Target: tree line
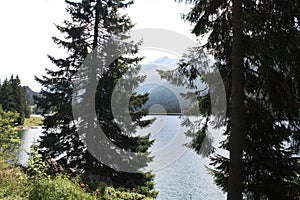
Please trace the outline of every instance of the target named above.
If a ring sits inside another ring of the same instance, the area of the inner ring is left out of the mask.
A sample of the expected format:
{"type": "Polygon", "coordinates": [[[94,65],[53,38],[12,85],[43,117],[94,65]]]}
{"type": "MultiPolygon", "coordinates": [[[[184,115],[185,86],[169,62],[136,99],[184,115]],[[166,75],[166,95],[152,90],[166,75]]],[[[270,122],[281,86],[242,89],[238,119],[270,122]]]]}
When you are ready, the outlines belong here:
{"type": "Polygon", "coordinates": [[[2,82],[4,83],[0,83],[0,106],[1,104],[3,110],[5,111],[9,111],[18,113],[17,121],[18,125],[23,125],[24,121],[24,119],[29,117],[31,112],[30,111],[30,106],[26,100],[25,93],[26,93],[25,89],[21,86],[21,82],[18,76],[14,77],[13,74],[8,80],[7,78],[2,82]]]}

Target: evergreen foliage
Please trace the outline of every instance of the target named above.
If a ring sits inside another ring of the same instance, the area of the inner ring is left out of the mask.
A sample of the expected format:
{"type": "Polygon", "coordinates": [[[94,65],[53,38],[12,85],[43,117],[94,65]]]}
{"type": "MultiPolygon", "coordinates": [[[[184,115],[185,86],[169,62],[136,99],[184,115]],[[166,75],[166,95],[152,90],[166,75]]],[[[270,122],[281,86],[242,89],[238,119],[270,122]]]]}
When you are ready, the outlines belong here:
{"type": "Polygon", "coordinates": [[[25,99],[25,95],[23,87],[21,86],[21,82],[18,76],[14,77],[13,74],[10,79],[5,79],[1,86],[0,87],[0,103],[5,111],[10,111],[19,113],[18,122],[19,125],[23,125],[25,117],[29,117],[29,111],[28,106],[25,99]]]}
{"type": "MultiPolygon", "coordinates": [[[[244,128],[243,167],[243,195],[248,199],[300,199],[300,182],[295,180],[299,171],[299,159],[296,155],[299,151],[299,138],[300,120],[299,105],[300,61],[298,55],[300,51],[300,7],[298,1],[264,1],[242,0],[242,27],[243,59],[245,82],[244,96],[245,100],[245,109],[244,114],[245,124],[244,128]]],[[[215,61],[214,65],[221,73],[227,93],[231,95],[232,61],[232,43],[233,39],[232,30],[232,1],[208,0],[210,1],[188,0],[187,3],[194,4],[191,10],[184,18],[195,25],[192,32],[198,36],[209,35],[207,43],[195,49],[181,61],[178,72],[188,77],[191,82],[201,75],[193,73],[195,59],[195,55],[200,54],[204,49],[214,56],[215,61]]],[[[213,172],[216,182],[224,191],[228,191],[229,159],[221,155],[213,155],[211,159],[214,166],[213,172]]],[[[200,108],[202,113],[206,118],[206,126],[196,134],[192,134],[193,142],[189,145],[198,152],[206,134],[211,112],[206,110],[209,106],[209,94],[200,97],[200,108]]],[[[225,135],[230,136],[232,129],[231,123],[232,117],[231,113],[232,101],[231,97],[227,95],[227,111],[225,135]]],[[[222,148],[229,150],[228,138],[221,144],[222,148]]]]}
{"type": "MultiPolygon", "coordinates": [[[[43,87],[40,97],[37,98],[38,106],[43,112],[45,116],[44,125],[45,131],[40,144],[40,152],[43,158],[57,159],[57,163],[66,169],[73,169],[77,174],[81,174],[87,179],[96,179],[107,183],[116,187],[122,187],[131,189],[148,196],[155,196],[156,194],[153,190],[152,173],[138,173],[134,174],[117,171],[107,166],[95,159],[91,153],[87,150],[82,138],[78,135],[72,113],[72,91],[74,87],[73,80],[76,73],[80,68],[84,60],[92,50],[103,48],[104,44],[108,37],[120,35],[121,40],[126,38],[126,34],[132,27],[130,19],[119,11],[129,6],[133,2],[104,0],[84,0],[79,2],[66,1],[67,5],[67,11],[71,17],[70,21],[65,20],[62,26],[56,26],[61,32],[64,37],[62,38],[53,37],[53,41],[60,47],[66,49],[69,55],[65,58],[56,58],[49,56],[50,60],[57,66],[56,70],[46,70],[47,75],[36,79],[43,87]]],[[[132,151],[132,152],[149,154],[148,149],[153,142],[149,140],[149,136],[141,137],[134,135],[135,130],[129,127],[119,128],[123,122],[117,125],[113,117],[111,109],[112,95],[116,82],[126,73],[136,74],[139,69],[137,68],[138,64],[141,59],[134,56],[138,52],[137,45],[131,44],[127,49],[123,50],[127,56],[123,55],[118,57],[108,68],[104,74],[100,77],[95,98],[95,107],[99,122],[101,126],[108,138],[121,148],[132,151]]],[[[142,116],[146,115],[146,111],[140,109],[147,99],[147,95],[140,95],[132,94],[131,99],[131,115],[135,124],[145,126],[152,122],[140,120],[142,116]]],[[[151,159],[147,156],[139,167],[143,169],[151,159]]],[[[143,77],[136,77],[136,79],[130,87],[133,87],[145,78],[143,77]]],[[[93,71],[87,77],[97,76],[93,71]]],[[[86,92],[90,92],[88,86],[86,92]]],[[[86,123],[82,126],[89,126],[86,123]]],[[[87,115],[91,114],[87,111],[87,115]]]]}

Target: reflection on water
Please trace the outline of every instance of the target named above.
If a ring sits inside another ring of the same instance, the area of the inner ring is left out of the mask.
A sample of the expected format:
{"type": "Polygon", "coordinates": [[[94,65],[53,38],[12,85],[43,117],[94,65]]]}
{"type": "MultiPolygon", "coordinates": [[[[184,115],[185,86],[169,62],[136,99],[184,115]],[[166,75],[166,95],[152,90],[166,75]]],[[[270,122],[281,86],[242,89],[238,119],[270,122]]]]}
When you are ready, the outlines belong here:
{"type": "Polygon", "coordinates": [[[19,131],[19,134],[22,140],[21,149],[19,153],[17,155],[18,163],[22,165],[25,165],[27,162],[29,157],[28,152],[29,154],[31,145],[38,141],[38,140],[42,134],[43,129],[41,128],[43,127],[38,127],[34,129],[24,130],[19,131]]]}
{"type": "Polygon", "coordinates": [[[148,167],[154,169],[155,177],[155,188],[159,193],[157,199],[160,200],[218,200],[226,199],[226,195],[213,183],[213,178],[208,172],[206,166],[209,166],[209,159],[200,157],[194,152],[182,145],[189,141],[189,139],[185,137],[184,133],[186,129],[180,126],[181,119],[177,116],[155,116],[157,121],[148,129],[144,130],[145,133],[149,132],[153,133],[152,137],[155,141],[151,149],[152,153],[155,157],[154,162],[148,167]]]}
{"type": "MultiPolygon", "coordinates": [[[[208,200],[219,200],[226,199],[225,195],[213,182],[213,178],[208,172],[205,166],[209,165],[209,159],[200,157],[191,150],[181,145],[189,141],[184,135],[185,128],[180,126],[181,119],[177,116],[150,116],[150,118],[156,117],[156,121],[148,128],[140,130],[145,134],[152,133],[152,139],[155,139],[154,145],[151,148],[152,153],[155,157],[149,168],[154,169],[155,177],[155,188],[159,193],[157,199],[160,200],[208,200]]],[[[22,139],[22,150],[18,155],[19,163],[23,165],[28,161],[28,153],[30,150],[30,146],[39,139],[42,134],[42,128],[38,126],[38,129],[33,129],[22,131],[20,132],[22,139]]]]}

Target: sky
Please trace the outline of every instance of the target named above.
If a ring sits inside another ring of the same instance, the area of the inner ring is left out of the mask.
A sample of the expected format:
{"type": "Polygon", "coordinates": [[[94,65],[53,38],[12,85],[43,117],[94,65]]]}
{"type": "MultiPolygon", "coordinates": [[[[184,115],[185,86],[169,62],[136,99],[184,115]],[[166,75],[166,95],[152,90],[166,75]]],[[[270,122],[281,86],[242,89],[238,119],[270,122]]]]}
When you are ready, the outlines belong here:
{"type": "MultiPolygon", "coordinates": [[[[45,74],[45,69],[53,66],[46,55],[60,56],[64,54],[64,50],[60,49],[52,42],[51,37],[61,35],[55,28],[54,24],[60,24],[69,17],[65,10],[66,6],[64,0],[31,0],[27,1],[21,0],[0,0],[0,20],[1,24],[0,39],[0,80],[4,80],[7,76],[8,78],[13,74],[19,76],[23,85],[29,85],[34,91],[39,91],[41,87],[34,79],[35,75],[39,77],[45,74]]],[[[181,13],[188,13],[189,7],[183,3],[175,3],[174,0],[135,0],[135,2],[127,11],[132,20],[135,25],[134,29],[149,28],[161,28],[175,31],[189,38],[195,40],[195,38],[190,32],[192,28],[188,22],[184,22],[181,18],[181,13]]],[[[146,57],[145,61],[151,61],[166,55],[173,58],[177,56],[156,50],[158,51],[144,51],[140,52],[146,57]]]]}

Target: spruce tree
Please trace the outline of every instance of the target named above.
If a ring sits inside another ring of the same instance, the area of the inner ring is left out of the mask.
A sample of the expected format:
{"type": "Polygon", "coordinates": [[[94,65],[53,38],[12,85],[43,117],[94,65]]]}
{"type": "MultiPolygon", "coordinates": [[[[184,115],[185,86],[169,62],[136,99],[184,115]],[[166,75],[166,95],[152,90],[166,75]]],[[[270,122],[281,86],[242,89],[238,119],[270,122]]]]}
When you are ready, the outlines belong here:
{"type": "MultiPolygon", "coordinates": [[[[68,54],[67,58],[56,58],[49,56],[50,60],[57,66],[56,70],[46,70],[47,75],[36,79],[44,88],[41,93],[42,97],[38,98],[38,107],[42,109],[45,117],[44,124],[45,131],[40,144],[40,153],[45,158],[55,159],[59,164],[67,170],[72,169],[77,173],[95,180],[105,182],[116,187],[122,187],[131,189],[149,196],[154,196],[152,179],[153,175],[149,173],[137,173],[133,174],[115,170],[96,159],[92,153],[88,151],[82,137],[78,136],[78,130],[75,125],[72,110],[72,94],[74,87],[74,80],[76,73],[82,68],[85,58],[93,51],[100,51],[104,46],[105,41],[112,36],[121,35],[121,39],[126,37],[126,33],[133,27],[127,15],[121,14],[120,10],[122,10],[131,4],[132,2],[104,0],[84,0],[80,2],[66,1],[67,5],[67,10],[71,17],[71,21],[65,21],[63,26],[56,25],[59,31],[65,36],[61,39],[56,37],[52,38],[58,46],[67,50],[68,54]]],[[[114,119],[112,112],[111,104],[114,87],[118,80],[127,72],[132,70],[136,74],[138,64],[141,59],[135,56],[137,52],[137,45],[131,43],[131,47],[124,51],[126,55],[119,56],[105,69],[105,73],[101,74],[97,89],[94,108],[89,105],[86,109],[95,109],[97,114],[98,120],[107,137],[115,144],[123,149],[127,149],[137,153],[144,153],[148,154],[148,149],[152,143],[147,136],[143,137],[134,135],[134,131],[124,133],[114,119]]],[[[140,119],[147,113],[143,110],[132,110],[131,115],[135,123],[145,126],[149,124],[149,120],[144,121],[140,119]]],[[[147,95],[137,95],[133,94],[131,99],[134,106],[139,108],[147,101],[147,95]]],[[[85,75],[89,78],[95,78],[97,75],[93,68],[90,68],[85,75]]],[[[151,159],[148,157],[141,166],[141,168],[146,166],[151,159]]],[[[90,88],[87,81],[86,93],[93,92],[90,88]]],[[[137,83],[143,80],[143,77],[137,77],[137,83]]],[[[110,52],[106,52],[106,57],[110,57],[110,52]]],[[[82,116],[89,118],[89,112],[87,112],[87,116],[82,116]]],[[[85,124],[81,126],[90,126],[90,124],[85,124]]]]}
{"type": "Polygon", "coordinates": [[[0,93],[1,94],[0,99],[0,103],[5,111],[10,111],[19,113],[18,122],[19,125],[22,125],[24,122],[26,107],[25,95],[22,85],[21,87],[21,82],[18,76],[14,77],[13,74],[9,80],[5,79],[1,88],[0,93]]]}
{"type": "Polygon", "coordinates": [[[18,124],[22,125],[24,122],[26,111],[26,106],[25,95],[23,87],[21,86],[21,82],[18,76],[17,75],[14,79],[12,75],[12,77],[10,80],[11,85],[13,93],[12,93],[14,101],[14,106],[13,104],[11,110],[15,111],[15,112],[19,113],[18,124]]]}
{"type": "MultiPolygon", "coordinates": [[[[241,13],[243,52],[243,59],[245,82],[244,94],[245,98],[244,118],[245,122],[244,128],[243,167],[243,196],[249,199],[299,199],[300,183],[296,180],[299,173],[299,159],[296,155],[299,151],[299,130],[300,126],[299,99],[299,67],[300,61],[297,55],[300,51],[300,29],[299,20],[300,16],[299,1],[293,1],[284,2],[278,1],[261,1],[243,0],[241,4],[242,8],[241,13]]],[[[232,1],[224,1],[212,0],[206,1],[193,0],[185,2],[194,4],[192,10],[185,16],[186,20],[194,24],[193,33],[198,36],[209,34],[207,43],[197,49],[205,49],[213,55],[215,59],[214,65],[221,73],[227,93],[231,94],[233,86],[231,82],[233,66],[232,60],[233,30],[233,18],[232,1]]],[[[229,158],[213,154],[211,158],[214,166],[213,173],[216,182],[224,191],[228,192],[229,158]]],[[[191,80],[195,80],[199,74],[185,72],[193,69],[194,62],[187,56],[182,61],[179,67],[179,71],[191,80]]],[[[232,97],[228,94],[227,98],[228,104],[225,135],[230,136],[232,132],[232,97]]],[[[198,152],[207,129],[192,135],[191,146],[198,152]]],[[[200,97],[200,108],[208,119],[211,117],[211,112],[207,110],[209,94],[200,97]]],[[[221,146],[229,151],[229,143],[226,139],[221,146]]],[[[192,53],[197,54],[197,50],[192,53]]]]}
{"type": "Polygon", "coordinates": [[[14,103],[14,100],[12,95],[13,91],[13,90],[10,83],[6,78],[3,82],[1,89],[0,102],[0,103],[5,111],[11,111],[13,107],[14,103]]]}

